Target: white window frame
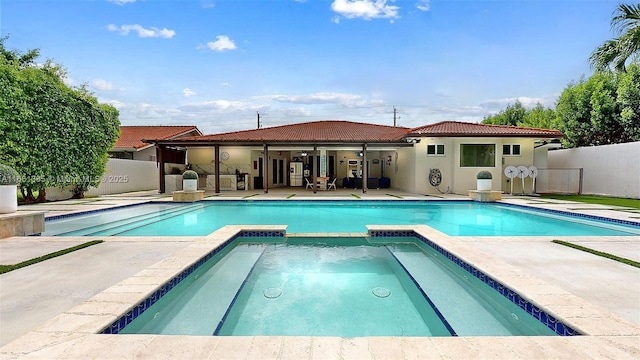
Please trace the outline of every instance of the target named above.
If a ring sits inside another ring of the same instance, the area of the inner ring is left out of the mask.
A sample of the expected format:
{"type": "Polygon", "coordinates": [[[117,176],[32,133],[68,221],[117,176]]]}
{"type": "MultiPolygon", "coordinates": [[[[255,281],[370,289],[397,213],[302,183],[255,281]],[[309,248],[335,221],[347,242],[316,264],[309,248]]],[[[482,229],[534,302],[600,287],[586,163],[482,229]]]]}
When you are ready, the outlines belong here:
{"type": "Polygon", "coordinates": [[[507,144],[503,144],[503,156],[515,156],[513,157],[521,156],[522,154],[522,148],[521,144],[513,143],[509,143],[507,144]],[[507,154],[504,152],[504,148],[505,146],[509,146],[509,154],[507,154]],[[514,146],[518,146],[519,152],[518,150],[518,154],[514,154],[514,146]]]}
{"type": "Polygon", "coordinates": [[[435,144],[427,144],[427,156],[445,156],[445,144],[437,143],[438,144],[434,143],[435,144]],[[432,146],[434,147],[434,154],[429,154],[429,147],[432,146]],[[442,153],[440,153],[439,154],[438,149],[440,146],[442,149],[442,153]]]}

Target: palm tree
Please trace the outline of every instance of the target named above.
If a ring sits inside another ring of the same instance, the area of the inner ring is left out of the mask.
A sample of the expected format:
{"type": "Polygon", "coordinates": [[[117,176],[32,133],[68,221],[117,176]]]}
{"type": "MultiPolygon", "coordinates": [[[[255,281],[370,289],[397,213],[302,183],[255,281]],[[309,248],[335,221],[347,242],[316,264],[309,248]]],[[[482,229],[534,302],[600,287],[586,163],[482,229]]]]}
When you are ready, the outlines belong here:
{"type": "Polygon", "coordinates": [[[603,70],[608,68],[612,65],[617,71],[625,71],[625,62],[634,55],[640,53],[640,3],[633,5],[619,4],[613,15],[611,22],[611,27],[613,31],[617,33],[618,37],[614,39],[606,41],[595,50],[591,55],[589,59],[592,67],[598,70],[603,70]]]}

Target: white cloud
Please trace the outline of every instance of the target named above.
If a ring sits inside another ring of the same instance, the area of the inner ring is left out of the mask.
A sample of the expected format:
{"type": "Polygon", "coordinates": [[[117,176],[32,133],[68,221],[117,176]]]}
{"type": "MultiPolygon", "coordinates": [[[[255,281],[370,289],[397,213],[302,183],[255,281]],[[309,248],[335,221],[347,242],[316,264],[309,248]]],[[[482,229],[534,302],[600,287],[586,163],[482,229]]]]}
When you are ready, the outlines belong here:
{"type": "Polygon", "coordinates": [[[76,83],[74,79],[70,77],[66,76],[62,78],[63,82],[68,86],[72,86],[76,83]]]}
{"type": "Polygon", "coordinates": [[[313,105],[320,104],[333,104],[348,108],[379,106],[385,103],[381,100],[371,100],[363,99],[362,95],[341,93],[323,92],[318,93],[299,95],[269,95],[258,97],[267,100],[276,101],[282,103],[313,105]]]}
{"type": "Polygon", "coordinates": [[[106,0],[109,2],[119,5],[124,5],[128,3],[133,3],[137,1],[138,0],[106,0]]]}
{"type": "Polygon", "coordinates": [[[422,11],[426,11],[425,12],[430,10],[430,0],[419,0],[417,4],[416,3],[416,8],[422,11]]]}
{"type": "Polygon", "coordinates": [[[108,31],[117,32],[123,35],[127,35],[131,32],[137,32],[138,36],[142,38],[151,38],[155,37],[160,38],[171,38],[176,35],[176,31],[165,28],[161,29],[154,27],[149,28],[145,28],[138,24],[125,25],[117,26],[113,24],[109,24],[107,27],[108,31]]]}
{"type": "MultiPolygon", "coordinates": [[[[399,7],[397,6],[387,4],[387,0],[334,0],[331,6],[332,10],[342,16],[349,19],[360,18],[367,20],[378,18],[385,18],[396,19],[400,17],[398,13],[399,7]]],[[[337,23],[340,19],[334,17],[333,21],[337,23]]]]}
{"type": "Polygon", "coordinates": [[[226,35],[216,35],[216,41],[209,42],[205,45],[200,45],[196,48],[199,49],[208,48],[208,49],[219,52],[223,52],[227,50],[235,50],[236,46],[234,42],[226,35]]]}
{"type": "Polygon", "coordinates": [[[232,111],[254,111],[264,109],[266,105],[257,103],[251,100],[214,100],[196,103],[187,104],[179,107],[180,111],[191,112],[208,112],[214,110],[227,112],[232,111]]]}
{"type": "Polygon", "coordinates": [[[227,82],[223,82],[219,84],[221,85],[219,86],[231,87],[233,86],[229,83],[227,82]]]}
{"type": "Polygon", "coordinates": [[[113,91],[124,90],[121,88],[119,88],[115,86],[110,82],[102,79],[95,79],[91,81],[90,86],[97,90],[106,91],[113,91]]]}
{"type": "Polygon", "coordinates": [[[189,97],[197,94],[196,92],[189,88],[184,88],[183,91],[183,93],[185,97],[189,97]]]}
{"type": "Polygon", "coordinates": [[[213,8],[215,7],[215,3],[211,1],[206,1],[202,3],[202,8],[209,9],[209,8],[213,8]]]}

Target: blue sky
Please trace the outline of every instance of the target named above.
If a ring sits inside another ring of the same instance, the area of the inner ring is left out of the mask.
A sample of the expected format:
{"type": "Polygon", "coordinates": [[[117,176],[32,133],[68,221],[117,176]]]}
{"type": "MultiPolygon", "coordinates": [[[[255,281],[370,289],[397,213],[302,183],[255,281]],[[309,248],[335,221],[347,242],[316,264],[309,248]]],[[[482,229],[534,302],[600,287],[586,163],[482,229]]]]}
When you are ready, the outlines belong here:
{"type": "Polygon", "coordinates": [[[478,122],[518,99],[527,107],[539,102],[551,108],[566,85],[592,73],[587,58],[598,45],[614,36],[608,24],[618,1],[570,0],[566,1],[518,0],[505,1],[407,0],[175,0],[62,0],[56,1],[0,0],[0,33],[9,36],[5,46],[17,50],[40,48],[43,58],[50,58],[67,68],[69,85],[87,84],[100,101],[118,107],[122,125],[197,125],[205,134],[256,128],[258,111],[263,127],[318,120],[343,120],[392,125],[394,106],[397,110],[399,126],[415,127],[445,120],[478,122]]]}

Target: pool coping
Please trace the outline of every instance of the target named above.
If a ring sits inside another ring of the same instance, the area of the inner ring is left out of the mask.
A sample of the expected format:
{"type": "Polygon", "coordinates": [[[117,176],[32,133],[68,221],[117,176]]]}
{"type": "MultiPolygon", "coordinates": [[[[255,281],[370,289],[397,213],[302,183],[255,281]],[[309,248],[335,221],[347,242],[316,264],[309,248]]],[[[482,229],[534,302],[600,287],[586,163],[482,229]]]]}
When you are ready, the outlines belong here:
{"type": "MultiPolygon", "coordinates": [[[[226,202],[252,203],[261,202],[307,202],[311,200],[292,199],[204,199],[204,200],[193,202],[179,202],[160,200],[155,200],[139,203],[122,205],[103,209],[97,209],[67,214],[49,216],[44,219],[45,222],[98,213],[106,211],[117,210],[149,204],[162,204],[181,205],[218,202],[222,200],[226,202]]],[[[490,203],[479,203],[489,205],[499,205],[508,208],[513,208],[571,217],[602,222],[609,224],[626,226],[636,228],[640,231],[640,221],[629,219],[621,219],[570,211],[566,210],[551,209],[535,206],[535,204],[518,204],[501,201],[490,203]]],[[[421,203],[458,202],[479,204],[478,202],[466,199],[436,199],[422,200],[374,199],[313,199],[314,202],[384,202],[421,203]]]]}
{"type": "MultiPolygon", "coordinates": [[[[369,231],[411,231],[426,238],[516,291],[523,297],[561,319],[585,335],[568,337],[477,337],[440,338],[402,337],[369,337],[365,338],[252,336],[248,337],[210,337],[163,335],[109,335],[97,334],[138,303],[148,297],[162,285],[203,257],[243,231],[286,231],[286,226],[270,225],[228,225],[206,236],[201,237],[191,245],[113,286],[48,321],[36,329],[2,347],[1,354],[9,358],[27,355],[63,358],[103,356],[116,351],[119,356],[140,356],[144,354],[165,355],[172,352],[177,355],[186,356],[184,352],[169,346],[188,347],[195,357],[210,356],[214,350],[217,356],[286,358],[285,354],[305,354],[320,357],[362,357],[386,354],[390,357],[419,357],[430,349],[443,356],[469,357],[471,349],[497,354],[523,354],[534,357],[522,349],[543,348],[536,350],[547,357],[560,353],[589,356],[600,353],[606,356],[640,354],[640,328],[601,308],[537,278],[530,276],[499,260],[482,253],[426,225],[399,226],[395,225],[376,225],[367,227],[369,231]],[[521,344],[514,348],[505,348],[512,343],[521,344]],[[148,344],[156,344],[157,350],[150,349],[148,344]]],[[[363,233],[341,234],[360,237],[363,233]]]]}

